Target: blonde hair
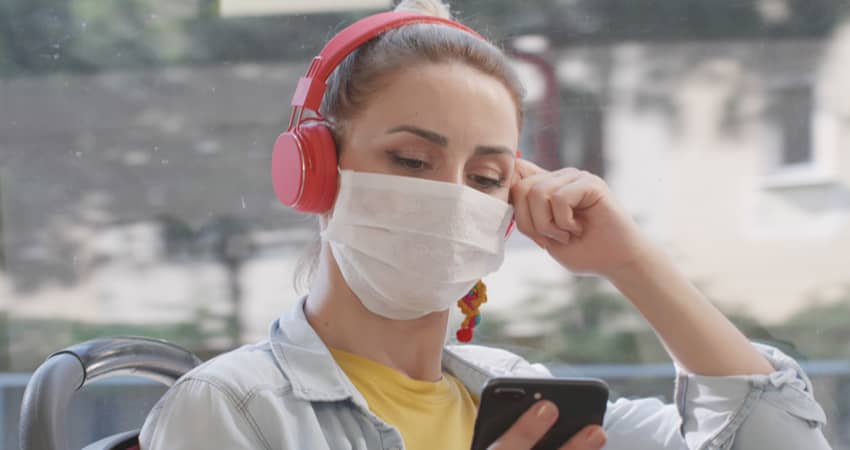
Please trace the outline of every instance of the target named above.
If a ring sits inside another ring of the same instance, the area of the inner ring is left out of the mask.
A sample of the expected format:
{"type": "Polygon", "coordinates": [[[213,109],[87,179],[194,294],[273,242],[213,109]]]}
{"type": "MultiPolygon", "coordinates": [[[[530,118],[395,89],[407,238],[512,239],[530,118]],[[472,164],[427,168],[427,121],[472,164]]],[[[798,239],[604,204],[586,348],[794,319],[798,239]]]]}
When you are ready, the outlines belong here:
{"type": "Polygon", "coordinates": [[[452,19],[452,15],[449,6],[441,1],[437,0],[403,0],[395,7],[395,11],[402,12],[408,12],[419,13],[443,18],[448,19],[452,19]]]}
{"type": "MultiPolygon", "coordinates": [[[[385,82],[386,78],[401,70],[420,64],[454,62],[465,64],[502,82],[513,98],[519,127],[522,120],[522,101],[524,89],[507,56],[496,46],[469,33],[446,25],[417,23],[389,30],[359,47],[342,61],[328,80],[325,94],[319,111],[332,126],[338,151],[345,151],[342,144],[346,123],[367,106],[369,101],[385,82]]],[[[452,19],[449,5],[439,0],[403,0],[395,7],[395,11],[411,12],[452,19]]],[[[311,282],[312,275],[317,267],[321,241],[317,239],[309,246],[296,269],[295,286],[300,291],[311,282]]]]}

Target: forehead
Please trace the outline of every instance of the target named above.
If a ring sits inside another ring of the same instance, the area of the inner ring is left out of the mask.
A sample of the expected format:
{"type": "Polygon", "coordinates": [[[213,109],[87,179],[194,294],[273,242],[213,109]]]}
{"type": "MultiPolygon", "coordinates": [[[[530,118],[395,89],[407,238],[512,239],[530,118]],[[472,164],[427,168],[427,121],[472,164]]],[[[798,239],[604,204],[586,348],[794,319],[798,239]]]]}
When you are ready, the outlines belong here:
{"type": "Polygon", "coordinates": [[[364,109],[353,118],[352,123],[355,127],[386,128],[403,122],[448,133],[461,131],[465,134],[482,134],[505,145],[515,145],[518,138],[517,108],[509,91],[500,80],[461,63],[442,63],[438,64],[423,64],[401,70],[388,76],[364,109]]]}

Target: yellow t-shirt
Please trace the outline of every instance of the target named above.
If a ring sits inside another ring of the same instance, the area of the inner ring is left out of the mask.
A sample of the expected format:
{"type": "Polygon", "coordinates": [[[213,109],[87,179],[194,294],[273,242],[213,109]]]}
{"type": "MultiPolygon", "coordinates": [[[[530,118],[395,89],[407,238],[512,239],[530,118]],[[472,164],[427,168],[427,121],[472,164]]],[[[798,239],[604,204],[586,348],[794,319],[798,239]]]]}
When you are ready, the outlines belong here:
{"type": "Polygon", "coordinates": [[[331,349],[331,353],[339,365],[366,400],[370,410],[380,418],[400,431],[407,450],[456,449],[470,449],[477,406],[476,402],[462,383],[456,378],[448,374],[443,374],[443,378],[436,382],[414,380],[391,368],[361,356],[339,350],[331,349]]]}

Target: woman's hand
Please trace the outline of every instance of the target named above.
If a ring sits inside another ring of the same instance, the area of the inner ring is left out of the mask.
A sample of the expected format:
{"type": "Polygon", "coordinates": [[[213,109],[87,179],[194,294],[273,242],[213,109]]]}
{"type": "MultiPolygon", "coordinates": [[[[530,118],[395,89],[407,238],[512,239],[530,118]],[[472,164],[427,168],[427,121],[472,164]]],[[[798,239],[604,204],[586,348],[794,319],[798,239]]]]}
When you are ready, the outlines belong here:
{"type": "MultiPolygon", "coordinates": [[[[553,403],[548,401],[541,401],[531,407],[528,411],[524,413],[510,429],[488,448],[488,450],[528,450],[533,448],[536,443],[542,439],[555,422],[558,416],[557,406],[553,403]]],[[[561,446],[559,450],[599,450],[605,445],[607,438],[601,427],[595,425],[586,427],[561,446]]]]}
{"type": "Polygon", "coordinates": [[[750,344],[745,336],[699,292],[675,266],[662,250],[655,247],[642,234],[632,219],[617,205],[604,182],[594,175],[571,168],[548,172],[527,161],[517,160],[511,195],[519,230],[543,247],[564,267],[574,272],[595,273],[606,277],[631,301],[655,330],[675,360],[688,372],[708,376],[722,376],[752,374],[769,374],[774,370],[768,361],[750,344]]]}
{"type": "Polygon", "coordinates": [[[515,210],[516,223],[519,230],[544,248],[564,267],[574,272],[599,274],[605,276],[625,266],[637,263],[649,244],[634,222],[614,200],[605,182],[595,175],[572,168],[565,168],[551,173],[526,160],[517,159],[510,197],[515,210]]]}

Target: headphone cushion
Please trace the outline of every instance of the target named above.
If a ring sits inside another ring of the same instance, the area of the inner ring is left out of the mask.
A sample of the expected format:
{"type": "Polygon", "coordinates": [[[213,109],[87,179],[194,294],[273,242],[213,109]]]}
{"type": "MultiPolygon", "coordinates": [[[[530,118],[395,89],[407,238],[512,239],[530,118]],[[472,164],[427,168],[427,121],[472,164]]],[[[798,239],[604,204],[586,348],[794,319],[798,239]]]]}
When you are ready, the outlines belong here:
{"type": "Polygon", "coordinates": [[[292,207],[299,211],[309,213],[323,213],[329,211],[333,205],[338,189],[338,176],[336,146],[330,129],[323,124],[312,124],[307,126],[300,126],[293,130],[281,134],[275,142],[272,160],[272,178],[275,192],[278,198],[284,205],[292,207]]]}

